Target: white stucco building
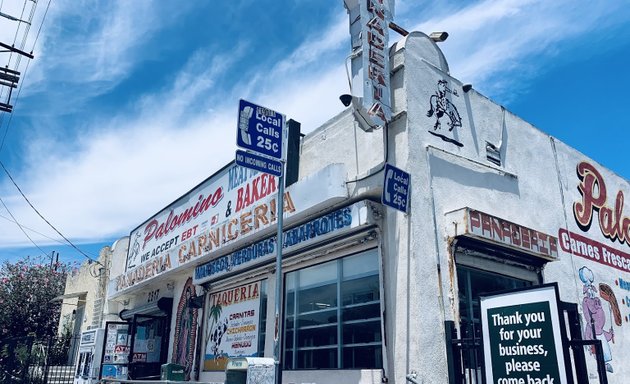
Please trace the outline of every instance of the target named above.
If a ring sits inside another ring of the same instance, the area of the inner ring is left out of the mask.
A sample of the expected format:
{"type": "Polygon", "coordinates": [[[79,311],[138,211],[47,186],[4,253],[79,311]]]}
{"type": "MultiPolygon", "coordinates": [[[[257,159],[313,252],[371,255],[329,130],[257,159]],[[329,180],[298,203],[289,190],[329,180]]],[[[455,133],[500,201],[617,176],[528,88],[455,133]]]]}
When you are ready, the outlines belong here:
{"type": "MultiPolygon", "coordinates": [[[[407,379],[425,383],[448,383],[458,370],[468,377],[481,377],[480,364],[465,353],[459,367],[448,369],[456,354],[448,341],[451,323],[461,337],[480,337],[479,294],[557,282],[560,301],[577,304],[583,337],[601,339],[609,383],[625,383],[630,375],[629,365],[630,217],[624,213],[628,182],[569,146],[534,127],[449,75],[448,62],[434,41],[424,34],[414,31],[390,48],[391,121],[384,127],[367,132],[360,128],[351,107],[300,140],[298,180],[286,188],[284,210],[283,286],[281,297],[275,297],[277,179],[230,163],[132,231],[128,255],[112,262],[106,307],[111,314],[120,311],[119,323],[108,323],[105,351],[106,374],[125,374],[134,379],[159,375],[159,365],[172,361],[185,365],[192,381],[223,382],[226,357],[242,355],[273,356],[275,302],[280,301],[282,383],[405,383],[407,379]],[[408,213],[381,205],[386,163],[410,173],[408,213]]],[[[586,350],[587,381],[599,382],[595,357],[586,350]]],[[[572,356],[567,362],[571,373],[582,376],[572,356]]],[[[538,371],[530,365],[531,377],[538,371]]]]}

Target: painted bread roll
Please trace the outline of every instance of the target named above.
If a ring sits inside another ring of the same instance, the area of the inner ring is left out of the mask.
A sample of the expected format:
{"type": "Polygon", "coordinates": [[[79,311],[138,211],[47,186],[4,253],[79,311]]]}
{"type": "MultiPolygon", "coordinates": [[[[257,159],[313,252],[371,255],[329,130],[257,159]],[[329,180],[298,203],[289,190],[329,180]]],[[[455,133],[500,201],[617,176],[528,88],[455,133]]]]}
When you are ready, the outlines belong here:
{"type": "Polygon", "coordinates": [[[610,305],[614,319],[614,321],[617,326],[621,326],[622,324],[621,314],[616,297],[612,289],[609,285],[602,283],[599,284],[600,295],[603,299],[610,303],[610,305]]]}

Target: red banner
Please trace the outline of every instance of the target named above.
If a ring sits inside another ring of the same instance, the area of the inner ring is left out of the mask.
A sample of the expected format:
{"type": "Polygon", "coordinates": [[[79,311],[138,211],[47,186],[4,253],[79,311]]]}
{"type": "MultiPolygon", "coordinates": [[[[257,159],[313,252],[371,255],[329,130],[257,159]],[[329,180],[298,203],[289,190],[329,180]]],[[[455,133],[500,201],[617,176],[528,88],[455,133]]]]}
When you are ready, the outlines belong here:
{"type": "Polygon", "coordinates": [[[572,232],[570,232],[563,228],[561,228],[558,235],[560,242],[561,249],[566,252],[626,272],[630,272],[630,254],[625,253],[601,243],[572,232]]]}

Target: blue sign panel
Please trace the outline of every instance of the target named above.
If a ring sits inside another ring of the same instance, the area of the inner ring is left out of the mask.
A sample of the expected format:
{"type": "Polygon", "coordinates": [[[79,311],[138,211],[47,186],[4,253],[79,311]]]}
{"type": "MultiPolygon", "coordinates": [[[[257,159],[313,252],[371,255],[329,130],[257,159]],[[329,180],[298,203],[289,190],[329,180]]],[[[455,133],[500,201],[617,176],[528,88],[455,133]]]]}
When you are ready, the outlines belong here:
{"type": "Polygon", "coordinates": [[[283,159],[283,145],[284,137],[283,133],[284,125],[284,115],[269,109],[262,107],[241,99],[239,105],[238,127],[237,140],[237,146],[249,150],[277,159],[283,159]]]}
{"type": "Polygon", "coordinates": [[[279,161],[265,157],[239,150],[236,150],[236,164],[241,166],[259,171],[265,173],[280,177],[282,174],[282,163],[279,161]]]}
{"type": "MultiPolygon", "coordinates": [[[[339,234],[344,230],[355,229],[360,226],[368,224],[367,220],[361,218],[359,211],[366,206],[362,202],[351,206],[342,208],[283,232],[283,249],[288,250],[285,254],[302,246],[306,247],[333,234],[339,234]]],[[[214,259],[195,268],[193,279],[193,284],[201,284],[227,274],[236,272],[262,263],[271,262],[277,254],[277,235],[249,245],[231,253],[214,259]]]]}
{"type": "Polygon", "coordinates": [[[406,213],[408,211],[408,207],[410,188],[410,174],[386,163],[385,170],[385,176],[383,188],[382,201],[383,204],[391,207],[406,213]]]}

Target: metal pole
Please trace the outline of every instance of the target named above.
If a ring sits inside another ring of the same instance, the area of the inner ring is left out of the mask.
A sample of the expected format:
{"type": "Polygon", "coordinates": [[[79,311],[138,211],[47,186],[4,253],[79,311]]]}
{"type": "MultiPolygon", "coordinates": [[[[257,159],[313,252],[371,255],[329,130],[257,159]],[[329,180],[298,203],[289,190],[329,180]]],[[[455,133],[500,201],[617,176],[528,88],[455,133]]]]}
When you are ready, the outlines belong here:
{"type": "Polygon", "coordinates": [[[280,356],[281,336],[282,330],[280,318],[280,310],[282,291],[282,259],[283,237],[283,217],[284,195],[284,186],[285,162],[281,160],[282,166],[282,172],[278,179],[278,191],[276,208],[277,224],[277,238],[276,243],[277,249],[275,274],[276,272],[275,293],[275,321],[274,344],[274,359],[276,372],[275,379],[275,383],[279,384],[283,381],[281,379],[280,356]]]}

